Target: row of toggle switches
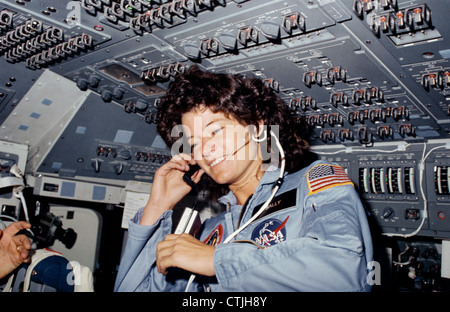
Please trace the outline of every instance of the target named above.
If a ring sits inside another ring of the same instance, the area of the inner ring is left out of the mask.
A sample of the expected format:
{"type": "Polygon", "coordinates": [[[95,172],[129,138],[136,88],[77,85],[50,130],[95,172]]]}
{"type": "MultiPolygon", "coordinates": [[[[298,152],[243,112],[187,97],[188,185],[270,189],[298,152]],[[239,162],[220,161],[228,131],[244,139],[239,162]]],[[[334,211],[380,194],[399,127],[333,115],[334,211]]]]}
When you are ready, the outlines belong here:
{"type": "Polygon", "coordinates": [[[179,24],[176,18],[185,20],[188,15],[195,16],[202,10],[211,10],[216,6],[226,6],[226,0],[174,0],[170,1],[154,0],[81,0],[81,6],[88,12],[93,15],[97,12],[102,12],[104,17],[111,23],[125,22],[129,22],[130,28],[138,32],[146,31],[150,31],[153,25],[160,28],[169,27],[179,24]]]}
{"type": "Polygon", "coordinates": [[[244,49],[253,46],[257,46],[269,42],[277,42],[281,39],[305,33],[306,31],[306,18],[299,12],[292,12],[281,16],[281,21],[277,22],[270,20],[261,22],[258,27],[251,25],[239,26],[232,32],[226,32],[222,33],[217,37],[208,37],[200,39],[197,43],[190,42],[184,45],[184,51],[186,56],[192,59],[197,60],[203,57],[209,57],[231,52],[235,53],[240,49],[244,49]]]}
{"type": "Polygon", "coordinates": [[[450,72],[449,70],[445,70],[443,71],[433,72],[427,73],[422,75],[421,83],[424,88],[428,91],[432,88],[436,88],[443,89],[447,86],[450,86],[450,72]]]}
{"type": "MultiPolygon", "coordinates": [[[[20,25],[9,31],[0,37],[0,53],[6,53],[11,50],[34,38],[39,35],[43,32],[43,22],[33,18],[28,20],[24,23],[20,25]]],[[[42,42],[37,42],[40,44],[42,42]]]]}
{"type": "MultiPolygon", "coordinates": [[[[158,168],[162,166],[166,162],[170,160],[171,156],[166,154],[138,151],[134,155],[134,160],[131,149],[118,148],[105,145],[98,145],[96,149],[96,155],[104,159],[111,158],[114,160],[102,170],[113,170],[114,174],[120,175],[124,173],[124,169],[128,168],[130,173],[154,174],[158,168]],[[131,164],[127,165],[130,160],[131,164]]],[[[104,161],[99,158],[92,159],[91,165],[96,173],[99,173],[104,163],[104,161]]]]}
{"type": "MultiPolygon", "coordinates": [[[[52,26],[45,28],[43,22],[36,19],[32,18],[10,30],[0,37],[0,51],[6,60],[12,63],[25,61],[27,68],[34,69],[44,67],[52,63],[85,50],[91,47],[93,43],[92,36],[85,34],[75,36],[64,41],[64,32],[61,28],[52,26]]],[[[6,22],[12,25],[12,15],[2,12],[1,17],[6,18],[6,22]]]]}
{"type": "MultiPolygon", "coordinates": [[[[96,149],[96,155],[103,157],[110,157],[114,158],[118,157],[123,160],[131,160],[132,156],[130,151],[125,149],[117,150],[117,148],[107,146],[99,145],[96,149]]],[[[162,164],[170,160],[170,156],[163,154],[147,152],[141,151],[135,153],[135,161],[151,162],[159,164],[162,164]]]]}
{"type": "Polygon", "coordinates": [[[44,67],[70,56],[76,55],[83,51],[92,48],[93,43],[93,39],[91,35],[85,34],[75,36],[65,41],[49,47],[49,48],[26,59],[26,66],[31,69],[36,69],[44,67]]]}
{"type": "Polygon", "coordinates": [[[373,11],[378,7],[384,8],[385,12],[377,14],[370,19],[370,26],[373,32],[378,36],[382,33],[390,32],[392,34],[397,34],[404,31],[413,31],[417,28],[432,27],[431,12],[430,8],[426,4],[416,5],[399,10],[397,0],[353,0],[353,10],[358,17],[362,19],[364,18],[364,13],[368,14],[373,11]]]}
{"type": "MultiPolygon", "coordinates": [[[[387,108],[365,109],[348,112],[346,120],[351,125],[355,125],[357,121],[361,124],[364,124],[367,119],[373,123],[386,122],[388,117],[392,117],[393,121],[408,120],[410,116],[410,110],[405,106],[398,106],[400,107],[387,108]]],[[[307,122],[310,126],[316,126],[323,127],[328,124],[330,126],[340,125],[341,127],[344,123],[344,118],[341,114],[335,113],[326,113],[314,115],[306,116],[307,122]]],[[[313,101],[306,101],[302,100],[289,105],[296,105],[300,103],[299,105],[305,106],[313,101]]]]}
{"type": "Polygon", "coordinates": [[[60,43],[63,39],[63,32],[60,28],[54,27],[49,27],[46,31],[27,41],[21,44],[19,44],[10,49],[6,50],[4,57],[10,62],[18,62],[22,61],[51,47],[56,44],[60,43]]]}
{"type": "MultiPolygon", "coordinates": [[[[346,128],[341,128],[336,131],[331,129],[324,129],[320,131],[319,138],[325,143],[331,142],[332,143],[336,143],[339,138],[341,142],[350,141],[354,141],[356,137],[361,144],[372,144],[374,139],[374,135],[368,127],[364,126],[354,131],[350,129],[346,128]]],[[[378,126],[376,130],[376,134],[381,140],[390,139],[394,139],[395,131],[393,127],[389,125],[383,126],[378,126]]],[[[409,137],[416,137],[416,128],[410,124],[402,124],[398,126],[397,132],[402,138],[409,137]]]]}
{"type": "Polygon", "coordinates": [[[187,69],[187,64],[178,62],[170,64],[166,65],[163,65],[144,70],[141,74],[141,78],[148,81],[152,82],[156,82],[167,81],[170,77],[174,77],[179,74],[183,74],[187,69]]]}
{"type": "Polygon", "coordinates": [[[384,92],[380,88],[376,87],[370,87],[363,89],[358,89],[353,91],[351,96],[351,100],[350,102],[349,96],[343,93],[336,92],[330,95],[330,102],[335,108],[340,104],[344,106],[349,106],[351,102],[355,105],[367,104],[371,104],[374,102],[380,102],[378,103],[384,102],[384,92]]]}

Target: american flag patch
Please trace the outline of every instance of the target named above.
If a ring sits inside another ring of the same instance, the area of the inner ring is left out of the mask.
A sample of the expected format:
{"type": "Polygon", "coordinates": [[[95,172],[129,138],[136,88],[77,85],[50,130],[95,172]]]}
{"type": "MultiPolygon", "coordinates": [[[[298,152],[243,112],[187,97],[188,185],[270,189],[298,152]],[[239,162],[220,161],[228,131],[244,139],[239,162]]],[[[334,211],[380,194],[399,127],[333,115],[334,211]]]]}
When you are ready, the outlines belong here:
{"type": "Polygon", "coordinates": [[[309,170],[307,175],[309,191],[309,195],[317,193],[325,189],[341,185],[353,184],[347,175],[342,167],[333,165],[324,164],[316,165],[309,170]]]}

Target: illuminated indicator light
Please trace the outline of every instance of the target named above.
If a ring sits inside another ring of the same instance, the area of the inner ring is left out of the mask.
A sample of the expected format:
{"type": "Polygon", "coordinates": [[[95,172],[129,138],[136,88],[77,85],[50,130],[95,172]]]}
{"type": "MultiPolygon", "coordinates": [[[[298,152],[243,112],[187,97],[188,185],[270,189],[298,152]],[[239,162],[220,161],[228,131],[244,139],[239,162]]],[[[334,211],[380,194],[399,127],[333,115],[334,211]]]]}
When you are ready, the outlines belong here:
{"type": "Polygon", "coordinates": [[[444,220],[446,217],[446,213],[442,211],[441,210],[438,214],[438,218],[442,220],[444,220]]]}

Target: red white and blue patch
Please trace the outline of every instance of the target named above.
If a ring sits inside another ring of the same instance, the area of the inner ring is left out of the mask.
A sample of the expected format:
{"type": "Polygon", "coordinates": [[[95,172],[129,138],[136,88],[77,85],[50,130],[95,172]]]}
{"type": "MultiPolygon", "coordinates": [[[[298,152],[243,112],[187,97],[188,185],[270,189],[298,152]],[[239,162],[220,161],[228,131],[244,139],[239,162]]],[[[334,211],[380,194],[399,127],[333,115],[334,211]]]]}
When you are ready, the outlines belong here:
{"type": "Polygon", "coordinates": [[[316,165],[309,170],[307,174],[307,178],[309,190],[309,195],[317,193],[323,190],[337,186],[349,184],[353,185],[352,181],[349,178],[342,167],[334,165],[324,164],[316,165]]]}
{"type": "Polygon", "coordinates": [[[289,215],[283,222],[277,219],[273,218],[266,220],[262,222],[253,230],[252,235],[252,240],[256,242],[259,245],[266,247],[272,246],[286,240],[287,235],[285,227],[286,223],[289,219],[289,215]]]}
{"type": "Polygon", "coordinates": [[[223,228],[221,224],[219,224],[210,234],[204,241],[203,243],[204,243],[211,246],[217,246],[222,241],[223,235],[223,228]]]}

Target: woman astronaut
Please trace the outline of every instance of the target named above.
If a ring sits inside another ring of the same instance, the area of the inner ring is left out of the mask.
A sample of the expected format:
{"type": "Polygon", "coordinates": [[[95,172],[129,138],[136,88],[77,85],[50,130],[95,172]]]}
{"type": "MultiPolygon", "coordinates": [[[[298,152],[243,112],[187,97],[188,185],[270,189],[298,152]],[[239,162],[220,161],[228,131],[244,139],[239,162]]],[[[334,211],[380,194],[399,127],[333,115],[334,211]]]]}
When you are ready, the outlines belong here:
{"type": "Polygon", "coordinates": [[[168,89],[159,109],[158,131],[169,147],[184,139],[192,150],[174,156],[156,171],[148,203],[129,223],[129,237],[124,251],[115,285],[115,291],[331,291],[369,291],[368,266],[372,259],[372,243],[365,211],[351,181],[340,166],[313,158],[306,140],[306,128],[282,100],[259,79],[234,75],[207,73],[194,66],[184,74],[178,75],[168,89]],[[205,221],[196,237],[186,234],[172,234],[172,209],[192,188],[181,178],[195,163],[201,168],[190,177],[197,184],[203,176],[211,190],[222,190],[219,202],[227,207],[222,214],[205,221]],[[174,135],[173,128],[182,124],[183,135],[174,135]]]}

